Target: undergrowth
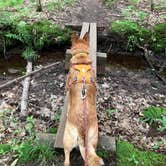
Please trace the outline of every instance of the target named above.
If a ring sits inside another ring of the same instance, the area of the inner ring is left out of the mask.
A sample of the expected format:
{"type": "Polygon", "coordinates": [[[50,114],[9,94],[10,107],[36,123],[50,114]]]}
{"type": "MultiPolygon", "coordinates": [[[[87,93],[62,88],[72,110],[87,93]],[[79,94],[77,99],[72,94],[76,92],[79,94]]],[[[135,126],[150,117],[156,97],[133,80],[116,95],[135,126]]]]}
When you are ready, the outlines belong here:
{"type": "Polygon", "coordinates": [[[158,107],[150,107],[146,108],[143,112],[143,117],[140,119],[142,120],[150,125],[153,123],[157,123],[159,126],[158,130],[162,131],[166,130],[166,108],[158,107]]]}
{"type": "MultiPolygon", "coordinates": [[[[68,42],[70,38],[71,31],[68,29],[62,29],[56,24],[52,24],[50,21],[46,20],[42,20],[31,24],[19,19],[9,18],[8,21],[5,21],[3,16],[3,19],[0,18],[0,25],[2,22],[4,30],[0,32],[0,38],[3,42],[2,43],[1,51],[5,54],[7,49],[14,43],[19,43],[23,46],[25,51],[23,52],[22,56],[26,59],[34,57],[32,58],[37,58],[37,52],[43,48],[47,46],[60,43],[62,44],[68,42]]],[[[8,15],[4,16],[7,17],[8,15]]]]}
{"type": "Polygon", "coordinates": [[[146,28],[136,22],[131,21],[127,20],[120,20],[122,21],[117,20],[117,21],[112,22],[110,29],[113,32],[120,34],[124,39],[124,42],[127,37],[127,41],[128,41],[126,46],[129,51],[134,51],[137,47],[137,45],[144,46],[145,46],[152,50],[156,52],[164,52],[166,43],[166,33],[165,29],[166,27],[166,23],[162,23],[154,26],[153,28],[149,29],[146,28]]]}
{"type": "Polygon", "coordinates": [[[27,136],[23,138],[21,138],[13,139],[11,143],[9,144],[0,144],[0,155],[5,155],[9,153],[12,154],[13,157],[11,162],[16,165],[24,165],[28,163],[30,165],[34,164],[42,166],[48,165],[46,164],[51,163],[56,159],[56,154],[54,150],[51,147],[49,142],[41,143],[36,136],[35,129],[35,125],[33,117],[32,116],[27,118],[25,127],[25,131],[27,134],[27,136]]]}
{"type": "MultiPolygon", "coordinates": [[[[21,45],[23,46],[25,51],[22,55],[25,59],[32,58],[36,58],[39,50],[40,50],[45,47],[55,44],[63,44],[69,41],[71,32],[69,29],[65,28],[64,29],[60,27],[57,23],[54,23],[47,19],[43,18],[40,16],[40,12],[36,12],[32,7],[36,5],[37,1],[32,1],[28,4],[25,5],[22,0],[10,0],[8,1],[4,1],[0,2],[0,15],[1,15],[0,20],[0,53],[2,53],[6,58],[7,54],[6,52],[10,49],[10,48],[16,46],[21,45]],[[14,10],[13,12],[9,12],[4,9],[8,9],[9,8],[10,10],[14,10]],[[39,19],[36,18],[39,17],[39,19]]],[[[64,1],[55,1],[60,5],[57,5],[57,9],[62,8],[66,5],[70,5],[70,4],[74,3],[74,0],[66,0],[64,1]]],[[[45,2],[41,4],[45,6],[45,2]]],[[[51,2],[55,2],[53,1],[48,1],[51,2]]]]}
{"type": "Polygon", "coordinates": [[[131,144],[127,142],[123,141],[118,141],[117,146],[117,165],[120,166],[165,166],[166,160],[166,156],[164,155],[149,151],[143,151],[136,148],[131,144]]]}

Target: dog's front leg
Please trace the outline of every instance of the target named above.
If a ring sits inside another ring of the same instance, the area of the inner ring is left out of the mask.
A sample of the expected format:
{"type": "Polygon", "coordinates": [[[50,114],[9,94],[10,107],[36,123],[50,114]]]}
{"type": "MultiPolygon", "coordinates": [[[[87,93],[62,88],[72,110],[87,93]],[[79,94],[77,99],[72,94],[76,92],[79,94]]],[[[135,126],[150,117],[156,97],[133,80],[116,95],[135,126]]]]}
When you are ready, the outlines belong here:
{"type": "Polygon", "coordinates": [[[64,149],[65,157],[65,159],[64,166],[70,166],[70,151],[68,149],[64,149]]]}

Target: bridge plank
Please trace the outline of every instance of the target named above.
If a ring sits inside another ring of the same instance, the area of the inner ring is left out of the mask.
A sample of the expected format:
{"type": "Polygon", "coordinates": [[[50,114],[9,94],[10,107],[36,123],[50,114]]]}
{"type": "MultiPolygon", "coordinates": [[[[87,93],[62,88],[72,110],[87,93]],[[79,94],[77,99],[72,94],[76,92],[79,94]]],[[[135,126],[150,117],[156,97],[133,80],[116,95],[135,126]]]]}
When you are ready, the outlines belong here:
{"type": "MultiPolygon", "coordinates": [[[[67,118],[68,103],[69,99],[69,95],[68,92],[65,98],[64,107],[65,108],[63,108],[60,120],[60,122],[57,133],[55,139],[54,147],[59,148],[63,148],[63,139],[65,127],[66,122],[67,118]]],[[[83,38],[87,31],[88,32],[89,30],[89,23],[85,22],[83,22],[82,28],[80,36],[80,38],[83,38]]]]}
{"type": "Polygon", "coordinates": [[[90,54],[93,64],[93,66],[95,70],[96,73],[97,70],[96,59],[97,45],[97,28],[96,23],[90,23],[90,54]]]}
{"type": "Polygon", "coordinates": [[[81,28],[80,38],[82,39],[86,33],[87,31],[88,33],[90,24],[86,22],[83,22],[82,29],[81,28]]]}

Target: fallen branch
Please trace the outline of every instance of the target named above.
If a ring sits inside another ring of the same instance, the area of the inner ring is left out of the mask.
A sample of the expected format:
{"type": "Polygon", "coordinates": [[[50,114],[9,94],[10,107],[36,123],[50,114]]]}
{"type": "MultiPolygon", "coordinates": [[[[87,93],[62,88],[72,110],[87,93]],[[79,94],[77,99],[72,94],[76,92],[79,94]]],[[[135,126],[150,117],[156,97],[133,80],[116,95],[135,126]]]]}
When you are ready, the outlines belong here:
{"type": "Polygon", "coordinates": [[[151,62],[149,61],[148,57],[150,54],[148,49],[137,44],[137,46],[138,48],[143,50],[144,52],[144,54],[143,55],[146,61],[150,67],[152,72],[158,79],[164,83],[164,85],[166,85],[166,81],[162,78],[156,70],[151,62]]]}
{"type": "MultiPolygon", "coordinates": [[[[26,115],[27,111],[28,104],[29,90],[30,86],[31,76],[29,76],[25,78],[23,84],[23,90],[21,100],[21,113],[24,117],[26,115]]],[[[32,70],[33,66],[32,61],[27,61],[26,72],[28,74],[32,72],[32,70]]]]}
{"type": "Polygon", "coordinates": [[[31,76],[37,73],[48,69],[51,68],[60,63],[61,62],[57,62],[50,65],[46,66],[45,66],[28,74],[25,75],[17,78],[6,83],[2,85],[0,85],[0,90],[2,90],[2,89],[7,87],[24,79],[27,77],[31,76]]]}

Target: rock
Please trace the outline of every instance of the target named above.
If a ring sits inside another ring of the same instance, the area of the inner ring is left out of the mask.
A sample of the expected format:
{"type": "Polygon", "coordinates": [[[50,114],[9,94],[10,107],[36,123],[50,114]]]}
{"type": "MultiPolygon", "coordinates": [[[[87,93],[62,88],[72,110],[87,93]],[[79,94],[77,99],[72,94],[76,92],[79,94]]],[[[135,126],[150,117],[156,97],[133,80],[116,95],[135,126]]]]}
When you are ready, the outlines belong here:
{"type": "Polygon", "coordinates": [[[3,111],[8,110],[12,110],[14,108],[8,104],[4,101],[3,100],[0,104],[0,112],[3,113],[3,111]]]}
{"type": "Polygon", "coordinates": [[[11,74],[19,74],[21,71],[17,69],[12,68],[8,68],[8,73],[11,74]]]}
{"type": "Polygon", "coordinates": [[[46,108],[47,107],[42,107],[40,113],[43,117],[50,117],[50,109],[46,108]]]}
{"type": "Polygon", "coordinates": [[[110,152],[115,152],[116,150],[116,146],[115,137],[105,136],[99,136],[99,140],[100,144],[99,145],[99,149],[101,146],[101,148],[110,152]]]}

